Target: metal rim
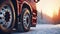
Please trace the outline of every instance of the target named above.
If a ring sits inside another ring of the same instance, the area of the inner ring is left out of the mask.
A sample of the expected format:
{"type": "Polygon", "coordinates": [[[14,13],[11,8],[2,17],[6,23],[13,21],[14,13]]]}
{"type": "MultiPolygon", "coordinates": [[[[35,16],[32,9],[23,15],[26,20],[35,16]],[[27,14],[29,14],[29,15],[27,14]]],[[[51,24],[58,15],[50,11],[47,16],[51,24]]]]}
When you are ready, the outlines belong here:
{"type": "Polygon", "coordinates": [[[9,28],[11,26],[12,20],[12,12],[10,6],[6,5],[4,6],[2,6],[2,8],[0,12],[0,22],[1,22],[3,27],[5,28],[9,28]]]}
{"type": "Polygon", "coordinates": [[[29,15],[29,10],[26,10],[23,16],[23,24],[26,29],[29,27],[30,21],[30,15],[29,17],[30,13],[29,15]]]}

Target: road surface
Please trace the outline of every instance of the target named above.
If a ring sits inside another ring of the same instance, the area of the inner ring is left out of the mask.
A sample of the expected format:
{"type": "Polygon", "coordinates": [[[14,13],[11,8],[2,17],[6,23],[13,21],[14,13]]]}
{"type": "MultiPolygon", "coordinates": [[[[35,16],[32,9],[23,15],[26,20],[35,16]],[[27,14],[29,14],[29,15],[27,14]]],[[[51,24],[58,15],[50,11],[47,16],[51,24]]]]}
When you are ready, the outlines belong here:
{"type": "Polygon", "coordinates": [[[31,30],[28,32],[21,33],[17,32],[11,33],[12,34],[60,34],[60,24],[55,25],[49,24],[37,24],[36,27],[31,27],[31,30]]]}

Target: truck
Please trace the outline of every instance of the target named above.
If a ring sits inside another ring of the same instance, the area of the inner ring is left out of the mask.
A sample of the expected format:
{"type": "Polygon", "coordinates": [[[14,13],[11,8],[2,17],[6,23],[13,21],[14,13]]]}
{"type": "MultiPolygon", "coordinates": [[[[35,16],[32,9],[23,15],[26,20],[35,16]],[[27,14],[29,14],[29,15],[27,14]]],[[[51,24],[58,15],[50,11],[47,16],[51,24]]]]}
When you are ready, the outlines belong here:
{"type": "Polygon", "coordinates": [[[0,30],[2,30],[4,32],[11,32],[13,29],[18,31],[21,32],[26,32],[30,30],[30,27],[35,27],[37,23],[37,16],[36,3],[40,0],[0,0],[0,30]]]}

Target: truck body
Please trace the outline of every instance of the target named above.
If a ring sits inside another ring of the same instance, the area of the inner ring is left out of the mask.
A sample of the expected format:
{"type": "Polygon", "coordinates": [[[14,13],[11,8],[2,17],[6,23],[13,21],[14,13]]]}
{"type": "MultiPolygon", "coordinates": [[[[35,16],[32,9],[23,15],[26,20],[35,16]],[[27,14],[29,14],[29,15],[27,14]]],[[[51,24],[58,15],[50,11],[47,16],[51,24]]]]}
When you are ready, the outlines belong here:
{"type": "Polygon", "coordinates": [[[37,20],[37,16],[36,3],[40,0],[35,1],[37,0],[0,0],[0,29],[5,32],[8,32],[12,31],[13,28],[17,29],[19,31],[29,31],[30,29],[30,27],[35,27],[36,25],[37,20]]]}

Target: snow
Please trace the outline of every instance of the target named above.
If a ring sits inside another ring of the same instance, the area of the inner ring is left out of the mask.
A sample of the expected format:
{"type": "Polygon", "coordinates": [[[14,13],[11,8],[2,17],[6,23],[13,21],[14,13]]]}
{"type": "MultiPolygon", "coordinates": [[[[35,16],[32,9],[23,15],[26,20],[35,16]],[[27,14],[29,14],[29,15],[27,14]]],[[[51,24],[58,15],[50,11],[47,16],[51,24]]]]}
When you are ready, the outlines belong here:
{"type": "Polygon", "coordinates": [[[35,27],[31,27],[31,30],[28,32],[21,33],[17,33],[17,32],[11,34],[60,34],[60,24],[56,25],[48,24],[37,24],[37,26],[35,27]]]}

